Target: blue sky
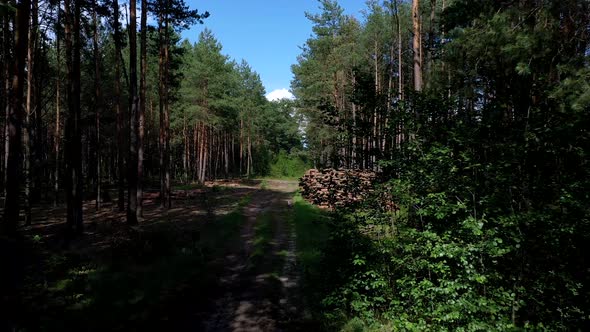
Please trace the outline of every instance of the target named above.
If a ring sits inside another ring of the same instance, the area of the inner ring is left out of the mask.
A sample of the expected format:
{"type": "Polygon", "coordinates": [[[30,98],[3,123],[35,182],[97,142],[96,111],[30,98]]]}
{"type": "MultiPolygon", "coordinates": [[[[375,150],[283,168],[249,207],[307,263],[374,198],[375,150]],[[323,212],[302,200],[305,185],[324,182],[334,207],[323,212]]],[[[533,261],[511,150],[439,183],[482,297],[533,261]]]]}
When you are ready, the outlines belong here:
{"type": "MultiPolygon", "coordinates": [[[[211,15],[203,25],[198,25],[183,33],[183,37],[196,42],[199,34],[205,27],[210,29],[223,46],[223,53],[238,61],[245,59],[260,76],[268,93],[281,89],[289,89],[292,76],[290,68],[300,53],[300,46],[304,44],[311,34],[311,23],[305,18],[304,11],[316,13],[320,10],[318,0],[186,0],[187,5],[201,12],[207,10],[211,15]]],[[[361,17],[360,11],[365,8],[365,0],[339,0],[340,5],[345,9],[345,13],[361,17]]]]}

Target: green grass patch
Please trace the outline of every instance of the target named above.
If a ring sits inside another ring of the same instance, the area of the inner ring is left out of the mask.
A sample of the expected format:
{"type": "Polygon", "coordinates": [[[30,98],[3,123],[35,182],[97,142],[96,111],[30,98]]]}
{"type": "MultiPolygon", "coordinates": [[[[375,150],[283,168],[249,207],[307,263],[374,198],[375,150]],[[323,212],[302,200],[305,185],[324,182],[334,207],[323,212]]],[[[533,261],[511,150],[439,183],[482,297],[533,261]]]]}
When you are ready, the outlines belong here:
{"type": "Polygon", "coordinates": [[[328,218],[325,212],[303,200],[300,194],[296,194],[293,200],[293,216],[292,220],[295,230],[296,236],[297,254],[298,264],[302,267],[305,274],[313,274],[311,275],[321,274],[321,262],[323,249],[325,248],[329,237],[329,226],[327,223],[328,218]]]}
{"type": "Polygon", "coordinates": [[[253,249],[249,259],[250,268],[256,271],[279,275],[282,270],[287,253],[284,251],[273,252],[273,246],[277,244],[275,243],[278,231],[276,221],[273,219],[278,217],[275,212],[267,212],[261,214],[257,219],[255,227],[255,232],[253,242],[253,249]]]}
{"type": "Polygon", "coordinates": [[[262,213],[257,219],[255,227],[255,232],[253,242],[253,249],[251,254],[249,258],[251,263],[253,267],[258,267],[262,262],[263,264],[265,256],[272,250],[272,240],[274,235],[274,231],[272,221],[272,217],[270,213],[262,213]]]}
{"type": "Polygon", "coordinates": [[[307,202],[297,193],[293,198],[293,206],[291,212],[290,225],[296,236],[296,253],[297,263],[302,277],[300,287],[302,291],[303,304],[306,309],[305,318],[298,323],[307,330],[322,331],[331,330],[324,325],[323,308],[320,304],[325,296],[326,286],[325,250],[327,246],[331,231],[330,223],[331,219],[330,214],[307,202]]]}

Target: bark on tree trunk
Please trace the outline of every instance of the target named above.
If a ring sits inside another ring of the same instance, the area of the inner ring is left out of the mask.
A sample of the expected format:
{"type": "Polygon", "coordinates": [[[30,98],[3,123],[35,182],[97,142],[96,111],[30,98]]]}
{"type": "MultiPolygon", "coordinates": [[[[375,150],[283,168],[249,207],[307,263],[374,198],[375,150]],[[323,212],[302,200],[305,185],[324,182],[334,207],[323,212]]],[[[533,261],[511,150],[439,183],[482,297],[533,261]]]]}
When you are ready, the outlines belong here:
{"type": "MultiPolygon", "coordinates": [[[[34,83],[34,73],[35,69],[34,58],[34,53],[36,36],[35,31],[36,28],[35,21],[36,10],[32,10],[29,24],[27,54],[27,83],[26,106],[26,111],[24,125],[23,145],[24,149],[24,161],[23,166],[25,192],[24,199],[24,206],[23,206],[25,221],[25,225],[31,225],[31,185],[32,181],[31,164],[32,124],[31,117],[33,112],[34,102],[33,98],[35,94],[34,91],[35,84],[34,83]]],[[[36,6],[35,1],[33,1],[33,7],[36,6]]]]}
{"type": "Polygon", "coordinates": [[[430,78],[432,70],[433,60],[433,56],[432,52],[434,43],[434,23],[436,15],[436,11],[437,1],[435,0],[430,0],[430,16],[428,36],[427,57],[427,74],[426,83],[430,85],[430,78]]]}
{"type": "Polygon", "coordinates": [[[145,120],[146,100],[147,87],[146,83],[147,75],[147,21],[148,9],[147,0],[141,0],[142,13],[141,20],[140,71],[140,93],[138,119],[138,147],[137,151],[138,155],[137,174],[137,219],[143,218],[143,173],[144,151],[145,120]]]}
{"type": "Polygon", "coordinates": [[[419,0],[412,0],[412,11],[413,33],[413,51],[414,53],[413,57],[414,65],[413,63],[414,73],[414,91],[422,91],[423,84],[422,77],[422,57],[421,34],[420,5],[419,0]]]}
{"type": "Polygon", "coordinates": [[[81,125],[80,92],[80,5],[77,1],[65,0],[64,3],[66,18],[66,26],[65,33],[67,66],[68,72],[68,116],[66,128],[66,138],[67,136],[65,156],[66,165],[66,188],[67,210],[66,237],[68,242],[75,234],[81,234],[83,230],[82,189],[83,189],[82,168],[82,162],[81,125]]]}
{"type": "Polygon", "coordinates": [[[171,208],[171,182],[170,167],[171,163],[170,142],[170,116],[168,92],[169,78],[169,63],[170,65],[169,48],[170,41],[169,32],[169,25],[168,12],[169,0],[167,0],[166,3],[165,30],[164,53],[164,75],[165,91],[164,89],[165,97],[165,112],[164,116],[165,124],[165,143],[164,155],[165,161],[165,180],[166,202],[167,208],[171,208]]]}
{"type": "MultiPolygon", "coordinates": [[[[8,19],[7,15],[0,17],[2,29],[2,50],[0,60],[2,64],[0,75],[0,110],[6,110],[6,106],[8,103],[7,99],[6,86],[6,82],[7,78],[5,69],[9,61],[8,57],[9,47],[7,47],[5,42],[8,35],[8,31],[5,31],[5,23],[8,19]]],[[[2,150],[0,156],[0,173],[4,175],[5,169],[4,150],[2,150]]],[[[2,149],[4,149],[4,143],[6,126],[4,124],[1,129],[2,140],[3,144],[1,146],[2,149]]],[[[5,186],[4,177],[3,175],[0,179],[0,189],[3,193],[5,186]]],[[[4,0],[0,3],[3,5],[6,5],[6,1],[4,0]]]]}
{"type": "Polygon", "coordinates": [[[93,14],[94,28],[93,45],[94,49],[95,81],[95,101],[94,105],[95,109],[96,151],[96,205],[96,209],[100,211],[101,205],[101,150],[100,123],[100,119],[102,103],[101,81],[100,70],[100,61],[99,44],[98,27],[99,23],[97,15],[97,4],[95,0],[93,14]]]}
{"type": "Polygon", "coordinates": [[[161,207],[165,207],[167,202],[166,191],[166,183],[165,179],[166,175],[165,154],[165,136],[166,132],[164,115],[165,111],[166,97],[165,91],[166,87],[165,82],[165,70],[164,66],[165,40],[164,21],[165,17],[164,13],[160,10],[159,19],[159,97],[159,154],[160,176],[160,203],[161,207]]]}
{"type": "Polygon", "coordinates": [[[190,149],[189,145],[188,130],[186,122],[186,114],[183,114],[183,127],[182,131],[183,143],[183,150],[182,157],[183,169],[183,173],[182,180],[183,178],[183,183],[187,184],[188,182],[188,168],[189,158],[188,154],[190,149]]]}
{"type": "Polygon", "coordinates": [[[129,67],[129,78],[130,80],[129,89],[129,161],[127,178],[128,180],[128,194],[127,217],[127,224],[134,225],[138,223],[137,214],[137,168],[138,162],[137,143],[137,120],[138,106],[137,75],[137,49],[136,26],[136,1],[131,1],[130,6],[129,15],[130,19],[129,24],[129,46],[130,50],[129,67]]]}
{"type": "Polygon", "coordinates": [[[243,137],[244,139],[243,130],[243,119],[244,118],[240,119],[240,138],[239,157],[239,173],[241,177],[243,173],[242,169],[243,163],[243,151],[244,153],[243,144],[243,137]]]}
{"type": "Polygon", "coordinates": [[[229,146],[230,142],[229,137],[229,133],[226,133],[225,136],[224,154],[225,158],[225,177],[228,178],[229,176],[229,166],[230,168],[229,161],[229,146]]]}
{"type": "Polygon", "coordinates": [[[20,208],[19,202],[21,171],[20,165],[21,149],[21,135],[23,114],[24,69],[27,50],[30,9],[30,0],[21,0],[17,6],[15,21],[15,55],[11,90],[10,95],[8,119],[7,126],[9,138],[7,166],[6,196],[3,222],[0,229],[0,233],[9,236],[15,236],[18,223],[20,208]]]}
{"type": "Polygon", "coordinates": [[[194,164],[192,168],[193,174],[192,176],[194,181],[200,181],[199,175],[200,163],[199,165],[200,159],[200,141],[202,138],[202,136],[199,130],[200,124],[201,123],[196,123],[194,129],[195,133],[194,134],[194,164]]]}
{"type": "Polygon", "coordinates": [[[113,0],[113,22],[114,28],[115,50],[115,103],[116,119],[117,145],[117,160],[118,172],[117,176],[118,198],[118,210],[121,212],[125,210],[124,187],[124,176],[125,172],[124,155],[123,114],[121,104],[121,86],[120,82],[121,78],[121,49],[119,25],[119,7],[118,0],[113,0]]]}
{"type": "Polygon", "coordinates": [[[247,174],[247,175],[249,178],[252,174],[252,146],[251,135],[250,133],[251,129],[249,125],[248,139],[247,137],[248,143],[248,152],[247,150],[248,155],[247,174]]]}
{"type": "MultiPolygon", "coordinates": [[[[5,105],[4,104],[5,120],[3,128],[3,157],[2,182],[4,186],[3,191],[6,198],[7,172],[7,166],[9,154],[9,141],[10,107],[11,103],[10,96],[11,89],[10,82],[11,77],[10,72],[11,63],[10,54],[11,47],[9,25],[10,27],[10,19],[9,15],[3,15],[3,52],[4,56],[3,61],[3,89],[5,105]]],[[[2,3],[7,4],[8,0],[4,0],[2,3]]]]}
{"type": "MultiPolygon", "coordinates": [[[[56,207],[58,203],[59,199],[59,178],[60,156],[61,127],[61,121],[60,116],[61,108],[60,110],[61,100],[61,55],[60,38],[59,29],[60,28],[56,27],[56,55],[57,69],[56,92],[56,113],[54,137],[55,142],[54,143],[55,165],[54,176],[54,207],[56,207]]],[[[60,12],[59,8],[60,6],[58,1],[58,22],[60,19],[60,12]]]]}
{"type": "Polygon", "coordinates": [[[202,127],[202,132],[203,136],[202,147],[203,151],[202,152],[202,163],[200,171],[201,171],[201,177],[200,175],[201,183],[205,181],[208,164],[207,151],[209,137],[208,133],[208,129],[203,122],[202,127]]]}

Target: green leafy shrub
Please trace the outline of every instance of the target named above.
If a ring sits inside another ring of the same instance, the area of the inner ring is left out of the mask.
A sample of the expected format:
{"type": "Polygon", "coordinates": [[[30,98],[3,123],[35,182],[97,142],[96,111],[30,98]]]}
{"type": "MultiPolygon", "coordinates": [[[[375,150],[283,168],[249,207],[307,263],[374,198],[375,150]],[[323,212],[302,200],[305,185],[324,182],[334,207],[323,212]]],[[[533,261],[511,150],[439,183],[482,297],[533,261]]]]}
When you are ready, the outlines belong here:
{"type": "Polygon", "coordinates": [[[306,155],[302,153],[293,152],[289,154],[282,149],[276,157],[275,157],[270,165],[270,169],[269,176],[276,178],[298,178],[304,175],[305,171],[310,168],[309,162],[306,155]]]}
{"type": "Polygon", "coordinates": [[[322,294],[317,310],[328,330],[358,328],[357,322],[342,327],[343,322],[355,317],[368,326],[386,326],[393,330],[482,331],[511,330],[521,327],[557,330],[586,324],[587,275],[578,273],[578,266],[585,266],[579,251],[587,233],[587,219],[581,214],[584,209],[578,200],[568,193],[576,189],[563,189],[559,207],[549,205],[516,213],[504,207],[504,197],[501,192],[505,182],[513,181],[503,163],[477,164],[468,152],[459,154],[439,144],[426,148],[418,149],[414,161],[401,176],[386,183],[362,206],[344,208],[335,212],[333,222],[329,223],[329,240],[320,255],[323,274],[319,280],[325,287],[315,289],[322,294]],[[396,211],[385,211],[379,203],[384,191],[395,199],[400,209],[396,211]],[[470,176],[474,171],[484,173],[489,187],[474,187],[470,176]]]}

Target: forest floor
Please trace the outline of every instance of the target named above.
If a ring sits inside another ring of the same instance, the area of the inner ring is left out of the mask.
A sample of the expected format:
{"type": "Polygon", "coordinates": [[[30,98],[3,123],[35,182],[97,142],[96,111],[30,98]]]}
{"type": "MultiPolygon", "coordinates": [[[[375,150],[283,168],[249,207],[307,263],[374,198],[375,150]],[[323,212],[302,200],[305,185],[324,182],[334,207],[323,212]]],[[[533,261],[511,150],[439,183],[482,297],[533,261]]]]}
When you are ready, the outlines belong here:
{"type": "Polygon", "coordinates": [[[2,245],[22,253],[12,264],[18,292],[1,300],[16,303],[9,312],[14,318],[9,323],[14,327],[30,330],[117,330],[161,327],[170,330],[231,331],[298,331],[302,315],[302,296],[298,288],[300,279],[296,263],[296,245],[292,211],[297,182],[266,179],[259,181],[226,181],[209,183],[202,187],[182,186],[174,190],[171,210],[162,209],[157,205],[157,192],[146,192],[144,203],[144,220],[137,226],[130,227],[125,224],[125,212],[118,212],[113,202],[105,202],[98,212],[92,201],[85,204],[85,232],[64,250],[63,234],[65,215],[64,207],[37,206],[33,210],[33,223],[21,229],[26,239],[24,246],[9,243],[2,245]]]}

